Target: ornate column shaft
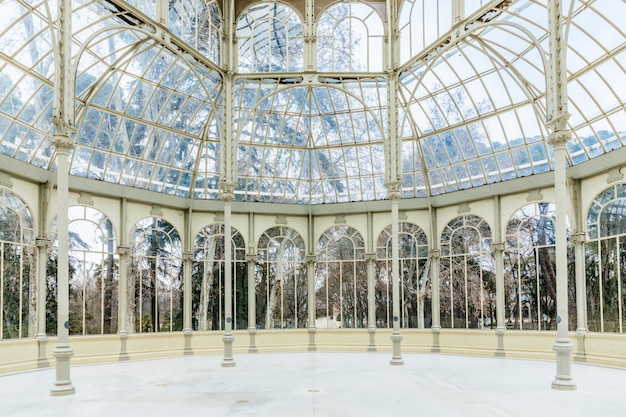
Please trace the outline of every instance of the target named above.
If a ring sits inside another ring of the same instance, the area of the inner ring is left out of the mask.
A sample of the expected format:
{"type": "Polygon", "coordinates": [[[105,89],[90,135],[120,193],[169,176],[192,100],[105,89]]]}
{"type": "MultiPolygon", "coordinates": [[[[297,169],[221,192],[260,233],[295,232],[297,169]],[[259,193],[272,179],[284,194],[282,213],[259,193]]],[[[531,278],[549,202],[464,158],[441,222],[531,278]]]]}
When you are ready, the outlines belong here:
{"type": "Polygon", "coordinates": [[[233,192],[234,188],[234,184],[225,182],[221,183],[221,198],[224,203],[224,296],[225,300],[224,305],[225,329],[223,338],[224,346],[224,357],[222,361],[222,367],[232,367],[236,365],[233,356],[233,346],[234,338],[232,330],[232,294],[232,243],[231,220],[231,206],[234,196],[233,192]]]}
{"type": "Polygon", "coordinates": [[[118,334],[122,337],[126,337],[128,334],[128,289],[128,265],[127,263],[130,252],[130,248],[126,246],[118,246],[117,249],[119,260],[118,295],[118,334]]]}
{"type": "Polygon", "coordinates": [[[400,282],[399,259],[399,228],[398,224],[399,220],[398,206],[400,198],[400,193],[401,181],[393,181],[386,184],[390,191],[392,226],[392,293],[393,329],[391,337],[393,354],[390,364],[395,365],[403,365],[404,363],[401,354],[401,348],[402,334],[400,328],[400,282]]]}
{"type": "Polygon", "coordinates": [[[550,142],[554,148],[555,174],[556,235],[556,249],[555,254],[556,258],[557,314],[557,338],[553,348],[557,356],[557,372],[551,388],[562,390],[574,390],[576,386],[572,379],[571,372],[571,360],[570,356],[574,346],[569,339],[568,330],[569,325],[568,314],[567,232],[566,210],[564,202],[568,199],[565,166],[566,161],[565,156],[566,151],[565,145],[572,135],[567,131],[555,131],[550,136],[550,142]]]}
{"type": "Polygon", "coordinates": [[[192,284],[192,269],[194,257],[194,253],[187,251],[183,253],[183,300],[183,333],[185,337],[185,346],[184,351],[185,355],[194,354],[191,346],[191,337],[193,333],[192,328],[192,290],[191,292],[192,284]]]}
{"type": "Polygon", "coordinates": [[[577,328],[576,332],[577,340],[577,350],[575,354],[575,359],[580,362],[586,361],[585,338],[587,331],[587,311],[586,288],[585,277],[586,279],[584,246],[585,242],[585,232],[574,233],[572,239],[575,246],[575,269],[576,291],[577,328]]]}
{"type": "Polygon", "coordinates": [[[57,344],[53,354],[56,360],[56,380],[50,393],[54,396],[74,395],[75,391],[70,379],[70,360],[74,355],[69,343],[69,273],[68,210],[68,151],[74,146],[68,135],[55,135],[51,141],[56,148],[57,172],[57,228],[58,240],[57,303],[58,308],[57,315],[57,344]]]}
{"type": "Polygon", "coordinates": [[[571,354],[573,347],[568,335],[568,284],[567,261],[567,230],[568,188],[566,176],[566,143],[571,139],[571,134],[568,129],[567,73],[565,48],[567,44],[562,26],[565,20],[562,15],[562,4],[560,0],[548,0],[548,18],[549,54],[546,89],[547,95],[547,124],[551,131],[549,142],[554,148],[554,178],[556,221],[556,232],[555,236],[556,248],[557,326],[557,338],[553,348],[556,353],[557,373],[552,383],[552,388],[560,390],[575,390],[576,386],[571,375],[571,354]]]}
{"type": "Polygon", "coordinates": [[[49,366],[46,354],[45,346],[47,341],[46,322],[46,309],[47,287],[47,263],[49,252],[52,242],[46,238],[42,237],[36,239],[37,251],[37,260],[38,264],[37,271],[37,288],[36,307],[37,315],[36,319],[37,327],[37,333],[36,338],[38,342],[38,359],[37,368],[45,368],[49,366]]]}
{"type": "Polygon", "coordinates": [[[255,277],[257,257],[255,251],[254,246],[249,246],[249,252],[246,257],[248,272],[247,276],[248,296],[248,330],[250,337],[250,345],[248,351],[250,353],[254,353],[258,351],[255,344],[255,336],[257,331],[256,324],[256,302],[255,283],[256,285],[255,277]]]}
{"type": "MultiPolygon", "coordinates": [[[[506,332],[505,317],[505,296],[504,273],[504,256],[503,258],[505,244],[501,242],[491,244],[495,253],[496,273],[496,321],[497,325],[496,329],[497,341],[498,345],[495,354],[497,356],[505,356],[504,345],[504,333],[506,332]]],[[[500,222],[500,216],[496,216],[496,222],[500,222]]]]}
{"type": "Polygon", "coordinates": [[[315,19],[314,10],[315,12],[314,0],[305,0],[305,4],[306,12],[304,28],[304,67],[306,72],[313,72],[317,70],[317,58],[316,54],[317,50],[316,45],[316,36],[314,23],[315,19]]]}
{"type": "Polygon", "coordinates": [[[309,344],[307,350],[310,351],[316,351],[315,339],[316,327],[316,297],[315,288],[316,284],[315,267],[317,256],[311,254],[306,256],[308,277],[308,292],[307,296],[308,308],[308,322],[309,344]]]}
{"type": "Polygon", "coordinates": [[[129,330],[128,315],[128,258],[130,254],[130,248],[126,246],[118,246],[117,251],[119,259],[118,296],[118,333],[121,343],[120,355],[119,358],[121,361],[130,359],[126,348],[126,341],[128,337],[129,330]]]}
{"type": "Polygon", "coordinates": [[[44,237],[36,238],[37,254],[38,268],[37,279],[38,277],[36,306],[37,312],[37,339],[43,340],[47,339],[46,324],[46,307],[47,285],[47,262],[52,242],[48,239],[44,237]]]}
{"type": "Polygon", "coordinates": [[[504,274],[504,243],[498,242],[491,245],[495,253],[496,273],[496,317],[497,327],[496,331],[503,334],[506,330],[505,319],[505,297],[504,274]]]}
{"type": "Polygon", "coordinates": [[[75,389],[70,380],[70,359],[74,355],[69,343],[69,263],[68,254],[69,250],[68,233],[68,171],[68,153],[73,147],[71,136],[74,132],[74,102],[75,98],[74,87],[74,72],[71,55],[71,41],[72,27],[71,22],[72,2],[68,0],[61,0],[58,4],[58,14],[57,31],[53,32],[55,39],[54,59],[55,71],[53,115],[52,119],[55,129],[51,142],[56,149],[57,203],[58,262],[57,327],[57,345],[53,353],[56,360],[55,384],[49,393],[53,396],[62,396],[74,394],[75,389]]]}
{"type": "MultiPolygon", "coordinates": [[[[366,256],[367,267],[368,297],[368,330],[370,337],[369,345],[367,351],[376,351],[375,339],[376,323],[375,284],[375,267],[376,253],[367,253],[366,256]]],[[[371,235],[369,239],[372,239],[371,235]]]]}
{"type": "Polygon", "coordinates": [[[186,333],[192,333],[192,297],[191,290],[192,284],[191,279],[194,256],[194,252],[184,252],[182,257],[183,265],[183,297],[184,301],[183,308],[183,331],[186,333]]]}

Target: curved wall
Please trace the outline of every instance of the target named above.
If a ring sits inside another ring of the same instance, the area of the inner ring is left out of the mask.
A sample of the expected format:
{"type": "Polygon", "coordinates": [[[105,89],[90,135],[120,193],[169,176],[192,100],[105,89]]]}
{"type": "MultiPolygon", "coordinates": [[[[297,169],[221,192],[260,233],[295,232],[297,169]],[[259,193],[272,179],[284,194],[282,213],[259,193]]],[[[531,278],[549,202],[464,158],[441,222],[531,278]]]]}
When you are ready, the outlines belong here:
{"type": "MultiPolygon", "coordinates": [[[[555,356],[552,347],[556,338],[556,331],[509,331],[500,336],[494,331],[458,330],[443,329],[438,332],[427,330],[403,330],[402,351],[406,353],[438,352],[442,354],[469,355],[491,357],[495,356],[539,360],[554,360],[555,356]]],[[[74,353],[71,364],[76,365],[190,355],[223,355],[222,332],[197,332],[190,335],[178,333],[138,334],[122,338],[116,335],[70,337],[70,343],[74,353]]],[[[309,351],[334,352],[361,352],[370,351],[389,352],[391,357],[391,329],[381,329],[371,332],[365,329],[341,329],[309,331],[305,329],[259,331],[252,335],[246,331],[235,331],[234,359],[243,354],[309,351]]],[[[56,343],[56,337],[45,340],[29,339],[0,342],[0,374],[25,371],[53,366],[54,360],[52,353],[56,343]]],[[[605,366],[626,367],[626,337],[614,334],[598,333],[589,333],[583,336],[569,335],[576,348],[572,357],[574,361],[605,366]]]]}

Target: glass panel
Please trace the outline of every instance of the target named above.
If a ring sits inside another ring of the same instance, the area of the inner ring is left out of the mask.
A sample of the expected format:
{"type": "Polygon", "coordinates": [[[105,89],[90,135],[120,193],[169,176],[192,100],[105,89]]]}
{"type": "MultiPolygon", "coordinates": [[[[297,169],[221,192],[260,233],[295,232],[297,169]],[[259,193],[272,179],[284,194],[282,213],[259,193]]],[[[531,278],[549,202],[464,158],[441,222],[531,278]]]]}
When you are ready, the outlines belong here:
{"type": "Polygon", "coordinates": [[[129,295],[128,300],[128,313],[129,322],[134,324],[134,331],[138,333],[179,331],[183,329],[182,310],[183,277],[181,240],[177,230],[167,221],[155,217],[142,219],[132,229],[131,250],[132,254],[128,280],[129,295]]]}
{"type": "Polygon", "coordinates": [[[384,32],[382,20],[374,8],[364,3],[354,2],[333,4],[320,16],[317,28],[317,59],[319,71],[366,71],[373,72],[382,70],[382,59],[380,59],[383,44],[382,39],[384,32]]]}

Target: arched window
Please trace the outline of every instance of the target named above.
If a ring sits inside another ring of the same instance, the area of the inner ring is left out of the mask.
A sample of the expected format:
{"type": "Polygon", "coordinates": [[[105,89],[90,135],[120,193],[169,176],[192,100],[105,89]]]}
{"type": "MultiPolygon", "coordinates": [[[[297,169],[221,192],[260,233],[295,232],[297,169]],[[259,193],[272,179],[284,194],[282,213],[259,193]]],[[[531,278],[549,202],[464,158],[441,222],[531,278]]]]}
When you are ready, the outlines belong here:
{"type": "Polygon", "coordinates": [[[222,18],[216,0],[169,0],[169,28],[173,33],[181,38],[215,63],[220,65],[220,50],[222,31],[222,18]]]}
{"type": "Polygon", "coordinates": [[[274,328],[303,328],[307,326],[307,302],[308,292],[304,242],[300,234],[285,225],[266,230],[258,241],[258,266],[256,276],[257,325],[261,328],[269,329],[274,328]]]}
{"type": "Polygon", "coordinates": [[[590,331],[611,332],[624,332],[626,328],[626,315],[624,310],[626,303],[626,184],[616,184],[598,194],[592,202],[587,215],[587,234],[588,240],[585,253],[586,261],[586,285],[588,321],[587,326],[590,331]]]}
{"type": "MultiPolygon", "coordinates": [[[[423,328],[430,327],[432,318],[431,313],[429,271],[428,247],[426,235],[420,227],[412,223],[403,222],[399,223],[399,255],[400,287],[400,326],[404,328],[423,328]]],[[[376,327],[393,327],[392,316],[392,228],[389,224],[380,234],[377,241],[376,258],[376,327]]]]}
{"type": "Polygon", "coordinates": [[[344,71],[348,72],[357,71],[371,72],[382,71],[383,67],[383,44],[384,26],[381,18],[374,8],[365,3],[359,2],[339,2],[328,8],[319,18],[317,29],[317,45],[318,49],[317,62],[319,71],[344,71]]]}
{"type": "Polygon", "coordinates": [[[8,190],[0,187],[0,251],[1,255],[0,282],[0,339],[11,339],[33,337],[36,331],[36,290],[35,235],[33,218],[30,210],[26,204],[19,196],[8,190]]]}
{"type": "MultiPolygon", "coordinates": [[[[225,277],[224,272],[225,261],[224,244],[224,224],[213,224],[203,228],[196,236],[194,243],[194,259],[192,271],[192,329],[201,331],[210,330],[221,330],[225,329],[224,316],[225,277]]],[[[233,329],[247,329],[247,312],[248,308],[247,295],[247,270],[245,256],[245,242],[239,231],[231,227],[232,250],[231,254],[232,264],[232,285],[233,329]]]]}
{"type": "Polygon", "coordinates": [[[139,333],[146,332],[157,332],[182,330],[183,324],[183,286],[182,251],[180,235],[173,225],[163,219],[155,217],[143,219],[136,223],[131,232],[131,262],[128,280],[128,310],[129,328],[139,333]]]}
{"type": "Polygon", "coordinates": [[[315,274],[316,308],[316,328],[367,328],[367,274],[365,258],[365,246],[363,238],[358,231],[348,226],[336,226],[325,231],[318,242],[317,249],[317,260],[315,274]]]}
{"type": "Polygon", "coordinates": [[[432,43],[451,28],[452,18],[452,0],[405,0],[399,14],[400,46],[401,62],[405,62],[422,51],[424,48],[432,43]]]}
{"type": "Polygon", "coordinates": [[[556,329],[556,287],[555,242],[555,207],[553,203],[541,202],[526,205],[517,211],[510,220],[506,228],[505,277],[505,312],[507,320],[507,327],[511,329],[530,330],[544,330],[549,328],[556,329]]]}
{"type": "Polygon", "coordinates": [[[481,217],[467,214],[458,217],[449,222],[444,229],[441,240],[440,285],[440,309],[442,327],[457,328],[472,328],[495,327],[496,296],[495,291],[495,263],[491,251],[491,231],[487,223],[481,217]]]}
{"type": "Polygon", "coordinates": [[[292,8],[284,4],[276,2],[260,3],[251,6],[242,13],[237,22],[236,33],[238,47],[239,71],[244,73],[261,72],[302,71],[304,66],[303,28],[301,20],[292,8]]]}
{"type": "Polygon", "coordinates": [[[68,228],[68,252],[70,268],[70,287],[69,298],[70,320],[70,334],[113,334],[117,332],[118,324],[117,318],[118,272],[119,263],[116,248],[115,234],[112,223],[105,214],[93,208],[84,206],[73,206],[68,208],[69,223],[68,228]]]}

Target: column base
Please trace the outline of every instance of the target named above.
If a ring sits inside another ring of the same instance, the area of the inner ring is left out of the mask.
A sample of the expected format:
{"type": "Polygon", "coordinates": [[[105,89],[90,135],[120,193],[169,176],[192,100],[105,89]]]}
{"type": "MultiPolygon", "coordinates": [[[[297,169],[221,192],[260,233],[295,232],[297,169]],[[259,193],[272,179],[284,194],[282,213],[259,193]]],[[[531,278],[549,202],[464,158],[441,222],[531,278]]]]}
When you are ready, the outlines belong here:
{"type": "Polygon", "coordinates": [[[571,374],[571,360],[570,356],[573,349],[573,344],[567,339],[557,339],[553,347],[556,354],[557,373],[552,383],[552,389],[559,390],[565,390],[569,391],[576,390],[576,385],[573,380],[571,374]]]}
{"type": "Polygon", "coordinates": [[[72,395],[76,393],[75,387],[71,383],[71,381],[55,381],[54,387],[50,391],[50,395],[56,397],[72,395]]]}
{"type": "Polygon", "coordinates": [[[583,329],[577,330],[576,334],[577,342],[577,349],[574,355],[574,362],[586,362],[586,358],[585,339],[587,331],[583,329]]]}
{"type": "Polygon", "coordinates": [[[497,343],[498,345],[494,355],[497,357],[504,357],[506,356],[504,348],[504,336],[506,332],[506,328],[497,328],[496,331],[497,343]]]}
{"type": "Polygon", "coordinates": [[[50,391],[50,396],[62,396],[73,395],[76,391],[70,380],[70,360],[73,356],[73,352],[69,346],[70,345],[60,345],[54,350],[53,355],[56,360],[56,379],[53,387],[50,391]]]}
{"type": "Polygon", "coordinates": [[[224,357],[221,363],[221,367],[235,367],[236,363],[233,358],[233,350],[232,346],[234,341],[234,336],[229,332],[224,335],[222,339],[224,343],[224,357]]]}
{"type": "Polygon", "coordinates": [[[309,338],[309,342],[308,346],[307,351],[313,352],[318,350],[317,349],[315,343],[315,338],[316,328],[314,327],[310,327],[308,328],[309,338]]]}
{"type": "Polygon", "coordinates": [[[50,367],[50,363],[46,356],[46,345],[48,340],[46,334],[38,334],[36,337],[38,345],[38,356],[37,367],[38,369],[50,367]]]}
{"type": "Polygon", "coordinates": [[[369,344],[367,348],[368,353],[369,352],[376,352],[377,350],[375,343],[375,337],[376,327],[372,326],[370,326],[369,328],[368,326],[369,340],[369,344]]]}
{"type": "Polygon", "coordinates": [[[433,337],[433,345],[431,349],[431,353],[440,353],[441,351],[439,341],[440,327],[432,327],[431,329],[433,337]]]}
{"type": "Polygon", "coordinates": [[[250,338],[250,345],[248,349],[248,353],[256,353],[259,351],[258,350],[255,343],[255,338],[257,331],[258,330],[254,327],[250,327],[249,326],[248,331],[250,338]]]}
{"type": "Polygon", "coordinates": [[[186,355],[192,355],[194,354],[193,350],[191,346],[191,339],[193,332],[191,329],[184,329],[183,331],[185,343],[184,351],[183,354],[186,355]]]}
{"type": "Polygon", "coordinates": [[[390,365],[405,365],[401,355],[401,342],[403,338],[402,334],[398,331],[394,331],[391,336],[393,352],[392,358],[390,361],[390,365]]]}
{"type": "Polygon", "coordinates": [[[118,334],[120,338],[120,342],[121,346],[120,350],[119,361],[127,361],[131,358],[130,357],[127,351],[127,343],[128,335],[126,331],[120,331],[118,334]]]}

